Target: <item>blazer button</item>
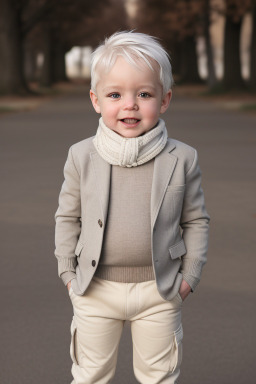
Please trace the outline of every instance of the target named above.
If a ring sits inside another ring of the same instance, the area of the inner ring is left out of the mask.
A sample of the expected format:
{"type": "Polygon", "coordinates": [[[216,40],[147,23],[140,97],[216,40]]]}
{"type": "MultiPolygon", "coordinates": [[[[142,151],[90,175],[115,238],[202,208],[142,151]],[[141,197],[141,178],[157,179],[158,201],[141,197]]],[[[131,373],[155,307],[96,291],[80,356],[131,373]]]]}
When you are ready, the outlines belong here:
{"type": "Polygon", "coordinates": [[[102,227],[103,225],[102,221],[99,219],[98,222],[99,226],[102,227]]]}
{"type": "Polygon", "coordinates": [[[96,263],[96,261],[94,260],[92,260],[92,266],[95,267],[96,263]]]}

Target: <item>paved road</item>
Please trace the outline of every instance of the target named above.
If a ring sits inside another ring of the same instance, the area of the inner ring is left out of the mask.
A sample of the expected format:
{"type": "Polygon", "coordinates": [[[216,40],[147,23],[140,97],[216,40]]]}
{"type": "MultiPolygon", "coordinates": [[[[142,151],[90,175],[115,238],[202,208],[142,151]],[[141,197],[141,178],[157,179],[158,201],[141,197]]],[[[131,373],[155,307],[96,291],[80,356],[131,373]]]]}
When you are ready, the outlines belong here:
{"type": "MultiPolygon", "coordinates": [[[[57,274],[57,262],[53,255],[54,245],[54,219],[59,191],[63,178],[62,171],[68,148],[71,144],[94,134],[98,118],[89,103],[87,90],[81,90],[45,104],[33,111],[0,116],[0,153],[1,157],[0,168],[1,192],[0,206],[1,260],[1,313],[0,384],[71,384],[69,348],[72,307],[67,292],[57,274]]],[[[195,293],[189,296],[183,305],[184,354],[180,384],[212,384],[255,383],[255,326],[256,322],[255,299],[256,289],[255,282],[256,260],[255,233],[256,211],[255,202],[256,150],[256,117],[236,112],[227,112],[203,101],[174,97],[170,110],[165,117],[168,124],[169,135],[196,147],[199,153],[208,210],[212,219],[209,258],[202,280],[195,293]]],[[[137,384],[132,369],[132,355],[130,327],[126,324],[119,348],[118,366],[113,384],[137,384]]]]}

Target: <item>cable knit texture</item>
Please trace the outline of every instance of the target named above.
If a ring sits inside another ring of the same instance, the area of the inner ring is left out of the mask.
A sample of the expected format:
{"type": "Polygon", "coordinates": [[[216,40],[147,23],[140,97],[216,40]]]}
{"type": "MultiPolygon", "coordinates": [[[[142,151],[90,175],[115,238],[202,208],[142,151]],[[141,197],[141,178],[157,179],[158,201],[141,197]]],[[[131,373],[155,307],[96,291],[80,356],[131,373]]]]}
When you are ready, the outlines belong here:
{"type": "Polygon", "coordinates": [[[101,157],[109,163],[113,165],[117,165],[123,167],[135,167],[145,163],[152,159],[160,153],[165,146],[167,141],[168,135],[165,123],[161,118],[156,127],[142,135],[134,138],[126,138],[121,136],[106,126],[103,121],[102,116],[99,120],[99,125],[93,143],[101,157]]]}

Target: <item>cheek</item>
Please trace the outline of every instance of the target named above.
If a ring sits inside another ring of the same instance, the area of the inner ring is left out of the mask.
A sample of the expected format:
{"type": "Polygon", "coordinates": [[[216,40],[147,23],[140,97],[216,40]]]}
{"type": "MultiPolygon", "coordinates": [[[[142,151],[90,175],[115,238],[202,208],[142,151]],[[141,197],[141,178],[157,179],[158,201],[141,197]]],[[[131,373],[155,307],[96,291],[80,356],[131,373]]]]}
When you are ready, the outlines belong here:
{"type": "Polygon", "coordinates": [[[145,115],[148,119],[154,119],[159,116],[159,113],[160,109],[158,104],[156,103],[149,103],[144,107],[143,111],[145,115]]]}
{"type": "Polygon", "coordinates": [[[108,118],[114,117],[118,114],[118,110],[119,110],[115,104],[114,106],[111,102],[110,104],[105,105],[103,111],[104,115],[110,117],[108,118]]]}

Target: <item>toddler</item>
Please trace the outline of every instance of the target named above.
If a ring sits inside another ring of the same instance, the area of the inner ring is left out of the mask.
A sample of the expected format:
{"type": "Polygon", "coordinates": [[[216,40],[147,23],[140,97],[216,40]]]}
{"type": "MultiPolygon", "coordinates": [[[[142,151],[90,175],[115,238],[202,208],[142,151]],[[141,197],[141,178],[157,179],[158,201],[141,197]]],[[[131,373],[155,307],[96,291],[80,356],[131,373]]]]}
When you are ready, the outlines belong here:
{"type": "Polygon", "coordinates": [[[92,57],[90,97],[95,111],[101,115],[96,135],[75,144],[70,147],[64,170],[65,179],[59,197],[59,206],[56,213],[55,254],[58,261],[58,274],[68,289],[74,312],[71,325],[72,384],[110,384],[115,374],[120,339],[125,321],[130,321],[133,346],[133,368],[136,379],[142,384],[173,384],[178,382],[182,357],[182,346],[183,332],[181,320],[181,307],[189,293],[194,291],[200,279],[202,268],[206,261],[209,217],[205,209],[203,192],[201,188],[201,174],[195,149],[179,141],[169,138],[164,120],[159,117],[168,109],[172,94],[172,72],[168,54],[155,38],[141,33],[127,31],[115,33],[96,49],[92,57]]]}

